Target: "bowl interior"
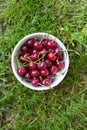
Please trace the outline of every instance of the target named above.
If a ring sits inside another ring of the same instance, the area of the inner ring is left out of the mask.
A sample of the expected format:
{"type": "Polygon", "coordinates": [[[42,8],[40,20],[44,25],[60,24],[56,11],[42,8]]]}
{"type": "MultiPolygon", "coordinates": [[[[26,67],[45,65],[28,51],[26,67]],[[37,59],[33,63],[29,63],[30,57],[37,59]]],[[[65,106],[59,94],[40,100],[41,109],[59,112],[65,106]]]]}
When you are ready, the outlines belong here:
{"type": "Polygon", "coordinates": [[[64,78],[68,70],[69,64],[69,58],[68,53],[65,47],[61,41],[52,35],[49,34],[49,35],[46,33],[36,33],[28,35],[18,42],[18,43],[15,47],[12,54],[12,63],[11,61],[12,65],[12,69],[14,74],[19,81],[25,86],[34,90],[46,90],[54,87],[58,85],[64,78]],[[65,65],[64,69],[63,69],[59,72],[57,72],[54,82],[50,85],[50,87],[43,86],[33,87],[31,83],[25,82],[27,81],[22,80],[22,78],[18,75],[16,69],[17,71],[17,67],[16,58],[19,54],[20,47],[30,38],[36,38],[40,39],[44,36],[49,37],[47,38],[55,41],[56,41],[57,44],[61,47],[64,52],[64,59],[65,65]]]}

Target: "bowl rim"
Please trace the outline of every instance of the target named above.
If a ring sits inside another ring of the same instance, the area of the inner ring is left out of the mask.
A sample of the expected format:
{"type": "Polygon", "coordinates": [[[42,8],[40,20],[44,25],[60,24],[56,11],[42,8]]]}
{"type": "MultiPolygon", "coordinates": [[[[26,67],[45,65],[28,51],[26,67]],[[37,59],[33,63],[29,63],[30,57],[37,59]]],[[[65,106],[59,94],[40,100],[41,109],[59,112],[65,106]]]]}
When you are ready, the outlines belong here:
{"type": "Polygon", "coordinates": [[[50,34],[42,32],[36,32],[38,33],[34,33],[27,35],[19,41],[18,42],[14,48],[12,54],[11,62],[12,70],[15,76],[20,83],[29,88],[33,90],[47,90],[55,87],[60,84],[65,77],[68,71],[69,65],[69,56],[66,48],[64,44],[56,37],[50,34]],[[49,38],[53,39],[57,39],[55,41],[57,40],[57,44],[60,45],[61,48],[64,49],[65,49],[67,57],[67,65],[65,69],[65,72],[62,78],[60,76],[61,80],[58,82],[56,82],[56,84],[52,86],[52,83],[50,88],[45,86],[41,87],[43,86],[37,87],[32,87],[34,86],[30,87],[29,85],[26,85],[26,81],[23,81],[22,79],[17,73],[15,69],[17,69],[15,67],[14,56],[15,58],[15,54],[17,51],[18,46],[19,48],[23,45],[21,44],[24,44],[24,41],[26,41],[30,38],[36,36],[37,36],[37,37],[41,35],[49,35],[49,38]],[[65,48],[62,48],[63,47],[65,48]]]}

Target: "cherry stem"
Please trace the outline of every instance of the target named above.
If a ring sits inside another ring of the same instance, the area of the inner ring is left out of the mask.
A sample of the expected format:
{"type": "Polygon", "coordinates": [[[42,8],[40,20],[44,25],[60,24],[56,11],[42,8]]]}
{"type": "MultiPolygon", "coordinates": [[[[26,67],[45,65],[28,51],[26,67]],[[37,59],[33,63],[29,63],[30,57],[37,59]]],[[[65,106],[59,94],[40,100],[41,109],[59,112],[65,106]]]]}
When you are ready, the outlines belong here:
{"type": "Polygon", "coordinates": [[[43,84],[39,83],[38,84],[38,85],[43,86],[45,86],[43,84]]]}
{"type": "Polygon", "coordinates": [[[45,37],[45,35],[43,35],[39,43],[40,45],[42,41],[45,37]]]}
{"type": "Polygon", "coordinates": [[[47,40],[50,34],[48,33],[46,36],[47,40]]]}
{"type": "Polygon", "coordinates": [[[43,57],[46,55],[44,55],[36,61],[34,62],[36,63],[41,60],[45,58],[43,57]]]}
{"type": "Polygon", "coordinates": [[[51,83],[50,85],[47,81],[46,83],[47,83],[50,90],[51,87],[51,83]]]}
{"type": "MultiPolygon", "coordinates": [[[[46,86],[40,83],[38,83],[38,85],[42,86],[46,86]]],[[[49,87],[49,90],[51,88],[50,83],[48,87],[49,87]]],[[[47,83],[48,83],[48,82],[47,81],[47,83]]]]}
{"type": "Polygon", "coordinates": [[[26,66],[29,64],[25,63],[22,65],[26,67],[26,66]]]}
{"type": "Polygon", "coordinates": [[[60,52],[64,52],[60,47],[59,51],[54,53],[55,56],[56,54],[56,53],[60,52]]]}
{"type": "Polygon", "coordinates": [[[29,58],[23,58],[23,56],[21,59],[26,61],[27,62],[31,62],[27,59],[31,59],[29,58]]]}
{"type": "Polygon", "coordinates": [[[40,83],[37,83],[41,86],[46,86],[40,83]]]}
{"type": "Polygon", "coordinates": [[[58,59],[56,61],[58,64],[58,59]]]}
{"type": "Polygon", "coordinates": [[[50,50],[48,51],[39,52],[39,54],[47,54],[45,53],[50,52],[50,50]]]}
{"type": "Polygon", "coordinates": [[[39,77],[42,81],[42,76],[40,76],[39,77]]]}
{"type": "Polygon", "coordinates": [[[49,34],[47,35],[43,35],[39,43],[40,45],[42,41],[45,37],[46,38],[48,39],[49,34]]]}
{"type": "Polygon", "coordinates": [[[24,67],[25,66],[26,68],[27,64],[27,63],[22,64],[22,62],[21,64],[16,56],[17,68],[19,68],[23,66],[24,67]]]}

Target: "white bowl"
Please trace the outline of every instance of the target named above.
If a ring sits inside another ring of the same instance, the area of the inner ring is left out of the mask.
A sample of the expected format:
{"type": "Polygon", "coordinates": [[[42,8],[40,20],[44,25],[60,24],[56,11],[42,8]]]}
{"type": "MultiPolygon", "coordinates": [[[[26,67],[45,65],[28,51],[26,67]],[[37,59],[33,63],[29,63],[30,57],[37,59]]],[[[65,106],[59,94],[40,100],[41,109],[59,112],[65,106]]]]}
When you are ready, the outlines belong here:
{"type": "Polygon", "coordinates": [[[63,43],[57,38],[52,35],[49,34],[49,35],[46,33],[34,33],[26,36],[18,42],[18,43],[15,47],[12,54],[12,58],[11,62],[12,68],[14,74],[18,80],[20,82],[25,86],[31,89],[36,90],[47,90],[56,86],[58,86],[59,83],[63,80],[67,73],[69,65],[69,58],[68,53],[63,43]],[[61,47],[64,52],[64,58],[65,66],[63,70],[60,71],[62,72],[57,72],[54,82],[50,85],[50,87],[51,88],[44,86],[33,87],[32,84],[27,82],[27,81],[22,80],[22,78],[18,75],[16,70],[17,68],[16,63],[15,56],[17,56],[21,46],[30,38],[37,38],[41,39],[44,35],[48,36],[48,40],[49,39],[56,41],[57,44],[61,47]]]}

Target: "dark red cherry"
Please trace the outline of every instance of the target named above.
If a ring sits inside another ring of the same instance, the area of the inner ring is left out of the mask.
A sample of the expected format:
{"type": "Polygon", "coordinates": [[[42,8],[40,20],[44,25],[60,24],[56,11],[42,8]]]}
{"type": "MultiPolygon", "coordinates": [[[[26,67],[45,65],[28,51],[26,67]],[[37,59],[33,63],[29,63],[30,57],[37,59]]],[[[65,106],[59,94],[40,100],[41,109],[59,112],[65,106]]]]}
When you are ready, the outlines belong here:
{"type": "Polygon", "coordinates": [[[61,49],[59,46],[56,48],[55,49],[55,53],[57,54],[61,49]]]}
{"type": "Polygon", "coordinates": [[[29,58],[30,57],[30,53],[28,53],[30,52],[26,53],[24,55],[23,54],[24,58],[29,58]]]}
{"type": "Polygon", "coordinates": [[[29,39],[26,44],[28,48],[33,48],[34,40],[33,39],[29,39]]]}
{"type": "Polygon", "coordinates": [[[47,56],[47,58],[51,61],[55,61],[56,59],[56,57],[54,53],[53,52],[49,52],[47,56]]]}
{"type": "Polygon", "coordinates": [[[64,58],[64,56],[63,51],[59,51],[57,54],[59,62],[60,60],[61,62],[64,58]]]}
{"type": "Polygon", "coordinates": [[[27,71],[26,67],[21,67],[17,69],[17,71],[18,75],[23,76],[25,75],[27,71]]]}
{"type": "Polygon", "coordinates": [[[29,52],[27,53],[23,54],[25,55],[20,55],[19,57],[19,61],[22,63],[29,62],[28,59],[30,57],[30,53],[29,52]]]}
{"type": "Polygon", "coordinates": [[[63,62],[57,62],[56,64],[57,68],[57,72],[58,71],[62,70],[65,66],[65,63],[63,62]]]}
{"type": "Polygon", "coordinates": [[[42,49],[42,44],[37,41],[35,42],[34,43],[34,49],[38,50],[36,51],[41,51],[42,49]]]}
{"type": "Polygon", "coordinates": [[[52,62],[50,60],[46,59],[45,62],[47,65],[47,67],[51,67],[52,66],[52,62]]]}
{"type": "Polygon", "coordinates": [[[62,61],[64,59],[64,55],[63,50],[59,47],[55,49],[55,53],[59,61],[62,61]]]}
{"type": "Polygon", "coordinates": [[[39,80],[38,78],[34,78],[33,80],[32,78],[32,84],[34,87],[38,86],[39,80]]]}
{"type": "Polygon", "coordinates": [[[45,77],[49,75],[49,70],[47,69],[43,70],[41,70],[41,76],[45,77]]]}
{"type": "Polygon", "coordinates": [[[38,54],[36,53],[31,55],[31,60],[34,61],[38,60],[38,54]]]}
{"type": "Polygon", "coordinates": [[[32,52],[32,54],[37,54],[39,52],[37,50],[33,49],[32,52]]]}
{"type": "Polygon", "coordinates": [[[51,83],[51,79],[50,78],[46,78],[42,80],[42,84],[45,86],[49,86],[51,83]]]}
{"type": "Polygon", "coordinates": [[[49,78],[51,80],[51,84],[54,80],[55,78],[55,75],[51,76],[53,75],[49,75],[45,78],[49,78]]]}
{"type": "Polygon", "coordinates": [[[38,69],[42,70],[46,69],[47,65],[46,65],[45,61],[40,61],[38,64],[38,69]]]}
{"type": "Polygon", "coordinates": [[[43,56],[45,54],[46,56],[47,51],[44,47],[39,53],[39,56],[43,56]]]}
{"type": "Polygon", "coordinates": [[[23,54],[28,53],[28,47],[25,45],[24,44],[21,48],[21,51],[23,54]]]}
{"type": "Polygon", "coordinates": [[[30,70],[36,70],[37,69],[37,65],[35,63],[31,62],[27,64],[29,65],[28,66],[30,70]]]}
{"type": "Polygon", "coordinates": [[[31,76],[29,72],[28,71],[24,77],[24,79],[29,80],[31,79],[31,76]]]}
{"type": "Polygon", "coordinates": [[[28,62],[23,58],[25,57],[21,54],[20,56],[19,54],[19,61],[22,63],[28,62]]]}
{"type": "Polygon", "coordinates": [[[47,48],[50,49],[54,48],[56,45],[55,41],[49,40],[48,40],[47,44],[47,48]]]}
{"type": "Polygon", "coordinates": [[[32,72],[31,70],[31,75],[34,77],[38,77],[40,74],[41,73],[37,70],[33,70],[32,72]]]}
{"type": "Polygon", "coordinates": [[[48,47],[47,46],[48,39],[43,39],[41,43],[44,47],[48,47]]]}
{"type": "Polygon", "coordinates": [[[50,72],[52,75],[53,75],[57,73],[57,68],[54,64],[52,67],[51,65],[50,72]]]}

